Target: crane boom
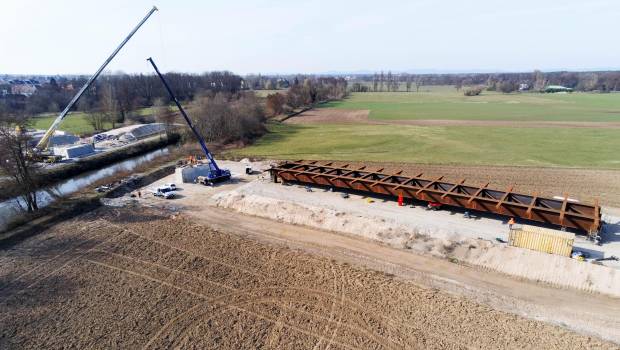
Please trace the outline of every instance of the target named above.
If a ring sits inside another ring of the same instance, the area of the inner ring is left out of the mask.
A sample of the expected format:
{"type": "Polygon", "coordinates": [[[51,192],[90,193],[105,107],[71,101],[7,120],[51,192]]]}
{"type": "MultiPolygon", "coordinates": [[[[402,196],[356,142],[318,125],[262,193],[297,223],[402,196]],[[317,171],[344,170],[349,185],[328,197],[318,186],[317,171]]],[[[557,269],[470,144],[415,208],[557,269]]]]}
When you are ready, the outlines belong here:
{"type": "Polygon", "coordinates": [[[153,59],[150,57],[146,60],[149,61],[165,87],[171,99],[176,105],[179,110],[186,121],[188,125],[198,140],[200,145],[202,149],[209,161],[209,165],[211,169],[217,172],[221,171],[207,147],[205,141],[195,128],[191,120],[188,116],[176,97],[169,86],[167,82],[164,78],[160,72],[153,59]]]}
{"type": "Polygon", "coordinates": [[[55,120],[35,147],[35,151],[41,152],[48,148],[48,145],[51,137],[59,126],[62,121],[84,93],[96,79],[122,48],[148,19],[154,12],[158,10],[154,5],[153,7],[147,14],[129,34],[103,63],[99,69],[95,72],[81,88],[55,120]]]}

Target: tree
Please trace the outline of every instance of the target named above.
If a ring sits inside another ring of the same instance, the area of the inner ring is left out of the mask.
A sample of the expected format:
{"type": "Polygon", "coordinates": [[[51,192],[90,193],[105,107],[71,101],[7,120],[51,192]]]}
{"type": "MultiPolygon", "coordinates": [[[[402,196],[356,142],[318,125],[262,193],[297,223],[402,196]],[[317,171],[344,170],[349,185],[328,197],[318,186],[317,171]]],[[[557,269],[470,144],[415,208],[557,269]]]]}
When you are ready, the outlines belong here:
{"type": "MultiPolygon", "coordinates": [[[[120,118],[118,103],[114,96],[112,89],[112,84],[107,83],[102,86],[101,90],[101,96],[99,99],[99,111],[103,116],[103,120],[109,122],[114,129],[117,122],[123,122],[125,117],[120,118]]],[[[98,126],[103,127],[103,124],[98,126]]],[[[95,128],[97,130],[103,130],[99,129],[95,128]]]]}
{"type": "Polygon", "coordinates": [[[467,96],[476,96],[480,95],[482,91],[482,87],[478,87],[473,87],[465,90],[464,95],[467,96]]]}
{"type": "Polygon", "coordinates": [[[379,91],[377,90],[378,88],[378,82],[379,78],[376,72],[373,77],[373,91],[375,92],[379,91]]]}
{"type": "Polygon", "coordinates": [[[176,118],[176,114],[172,112],[167,104],[163,98],[155,98],[153,105],[153,112],[156,121],[164,124],[165,131],[167,136],[171,135],[173,129],[173,125],[176,118]]]}
{"type": "Polygon", "coordinates": [[[196,107],[195,122],[197,128],[204,138],[209,142],[217,142],[228,143],[238,141],[247,141],[265,133],[264,120],[265,122],[264,114],[261,103],[256,97],[253,92],[247,93],[232,94],[220,92],[214,95],[210,94],[201,95],[196,98],[194,102],[196,107]]]}
{"type": "Polygon", "coordinates": [[[107,118],[106,114],[99,110],[95,110],[88,113],[88,117],[87,118],[89,123],[93,128],[96,131],[100,131],[104,130],[104,126],[107,119],[107,118]]]}
{"type": "Polygon", "coordinates": [[[37,196],[36,194],[37,184],[36,180],[37,164],[27,158],[26,153],[30,138],[25,131],[28,124],[28,118],[24,116],[10,116],[2,110],[0,110],[0,150],[0,169],[14,181],[21,198],[25,204],[27,212],[32,212],[38,210],[37,196]]]}
{"type": "Polygon", "coordinates": [[[275,93],[267,95],[266,106],[266,111],[269,116],[276,116],[282,114],[284,111],[284,107],[286,103],[286,95],[279,93],[275,93]]]}
{"type": "Polygon", "coordinates": [[[498,85],[499,91],[503,92],[504,93],[510,93],[515,91],[518,89],[518,85],[514,82],[507,80],[505,81],[501,81],[498,85]]]}
{"type": "Polygon", "coordinates": [[[419,90],[422,84],[422,79],[421,77],[417,77],[415,81],[415,84],[416,92],[419,92],[419,90]]]}
{"type": "Polygon", "coordinates": [[[406,91],[409,92],[411,91],[412,81],[411,75],[407,74],[405,78],[406,82],[406,91]]]}
{"type": "Polygon", "coordinates": [[[533,89],[536,91],[542,91],[547,84],[544,75],[541,71],[537,70],[536,69],[533,73],[533,81],[534,81],[533,85],[533,89]]]}

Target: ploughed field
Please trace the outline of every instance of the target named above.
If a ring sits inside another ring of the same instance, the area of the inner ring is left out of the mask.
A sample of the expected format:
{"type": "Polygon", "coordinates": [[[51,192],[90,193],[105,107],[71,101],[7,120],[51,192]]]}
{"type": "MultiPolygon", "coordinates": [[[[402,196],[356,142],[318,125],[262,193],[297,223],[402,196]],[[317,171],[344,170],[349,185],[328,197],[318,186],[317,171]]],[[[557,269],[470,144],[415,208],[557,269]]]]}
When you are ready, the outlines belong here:
{"type": "Polygon", "coordinates": [[[362,269],[286,248],[267,244],[217,231],[194,223],[182,215],[172,215],[146,208],[101,209],[57,225],[38,235],[0,249],[0,349],[69,347],[164,348],[178,347],[213,348],[344,349],[387,348],[616,348],[611,344],[536,321],[529,320],[435,290],[422,288],[412,283],[380,273],[362,269]]]}

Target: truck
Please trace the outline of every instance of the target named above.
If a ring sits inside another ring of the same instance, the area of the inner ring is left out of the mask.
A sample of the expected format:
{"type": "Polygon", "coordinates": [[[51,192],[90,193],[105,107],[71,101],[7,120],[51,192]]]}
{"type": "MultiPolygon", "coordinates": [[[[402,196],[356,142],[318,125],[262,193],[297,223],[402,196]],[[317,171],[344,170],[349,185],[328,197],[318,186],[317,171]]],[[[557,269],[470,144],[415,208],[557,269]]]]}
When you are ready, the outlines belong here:
{"type": "Polygon", "coordinates": [[[151,191],[155,197],[161,197],[167,199],[171,199],[175,197],[176,193],[175,189],[174,189],[168,185],[162,185],[164,186],[159,186],[151,191]]]}

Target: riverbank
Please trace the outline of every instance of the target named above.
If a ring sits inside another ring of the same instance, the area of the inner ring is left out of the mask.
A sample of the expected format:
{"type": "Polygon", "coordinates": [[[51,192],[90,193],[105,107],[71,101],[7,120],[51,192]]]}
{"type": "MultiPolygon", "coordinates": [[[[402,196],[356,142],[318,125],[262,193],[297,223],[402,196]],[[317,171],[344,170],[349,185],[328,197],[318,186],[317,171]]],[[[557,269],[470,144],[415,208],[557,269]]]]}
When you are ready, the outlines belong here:
{"type": "MultiPolygon", "coordinates": [[[[127,159],[145,154],[151,151],[165,147],[176,142],[180,139],[178,135],[174,135],[170,137],[158,135],[106,152],[83,158],[78,161],[70,163],[59,164],[52,167],[40,169],[37,175],[37,180],[38,188],[42,188],[50,186],[67,179],[86,172],[96,170],[101,168],[127,159]]],[[[19,192],[11,179],[0,180],[0,187],[4,189],[0,194],[0,201],[12,198],[18,196],[19,192]]]]}
{"type": "Polygon", "coordinates": [[[117,181],[119,182],[106,193],[93,193],[92,188],[95,185],[78,192],[71,197],[61,199],[38,211],[30,214],[25,213],[24,216],[10,223],[6,230],[0,232],[0,245],[4,246],[13,244],[31,236],[48,228],[57,223],[98,208],[101,204],[101,199],[121,196],[136,189],[150,184],[161,178],[174,173],[175,166],[175,162],[173,161],[131,176],[129,181],[118,181],[118,176],[107,178],[99,182],[117,181]]]}

